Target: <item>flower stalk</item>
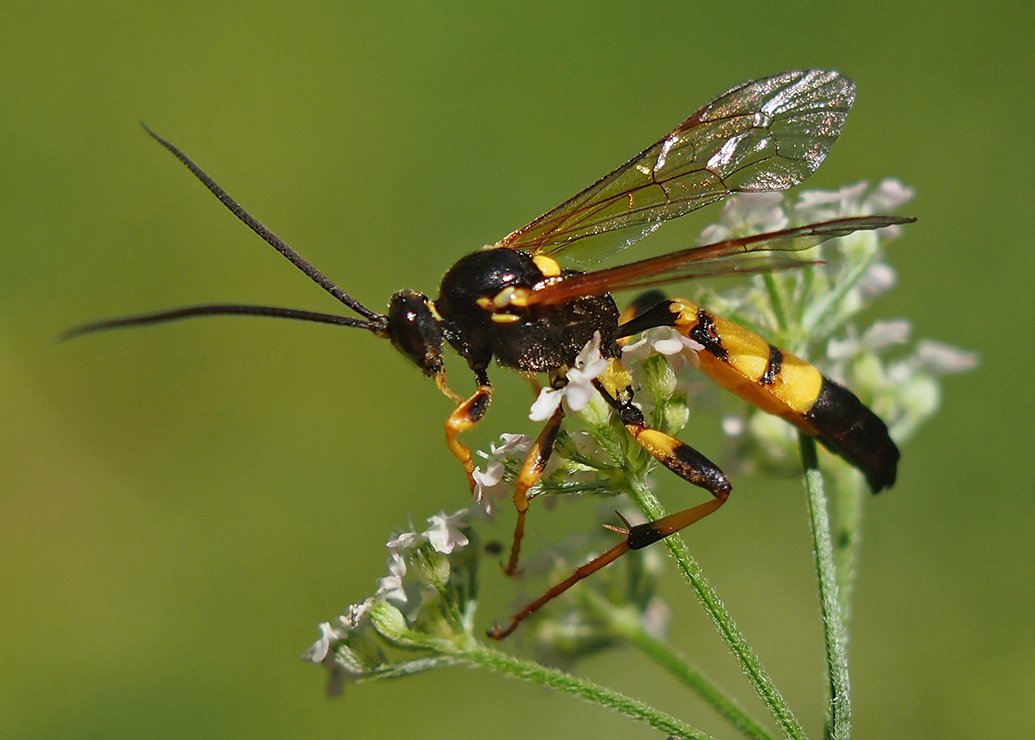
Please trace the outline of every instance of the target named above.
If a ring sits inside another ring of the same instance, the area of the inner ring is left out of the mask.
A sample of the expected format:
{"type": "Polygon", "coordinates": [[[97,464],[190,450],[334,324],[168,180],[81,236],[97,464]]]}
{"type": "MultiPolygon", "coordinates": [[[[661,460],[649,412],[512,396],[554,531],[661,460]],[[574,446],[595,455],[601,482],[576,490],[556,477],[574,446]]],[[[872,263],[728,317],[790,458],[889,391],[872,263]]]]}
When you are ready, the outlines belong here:
{"type": "Polygon", "coordinates": [[[554,689],[612,710],[632,719],[641,721],[671,737],[690,739],[705,739],[711,736],[666,713],[659,710],[639,700],[584,678],[532,661],[517,658],[501,650],[482,645],[457,651],[456,657],[470,666],[486,668],[498,673],[554,689]]]}
{"type": "Polygon", "coordinates": [[[835,561],[827,499],[823,477],[820,471],[815,439],[802,434],[800,441],[816,569],[828,675],[829,697],[825,736],[839,740],[848,740],[851,729],[851,704],[847,649],[848,638],[837,581],[837,565],[835,561]]]}

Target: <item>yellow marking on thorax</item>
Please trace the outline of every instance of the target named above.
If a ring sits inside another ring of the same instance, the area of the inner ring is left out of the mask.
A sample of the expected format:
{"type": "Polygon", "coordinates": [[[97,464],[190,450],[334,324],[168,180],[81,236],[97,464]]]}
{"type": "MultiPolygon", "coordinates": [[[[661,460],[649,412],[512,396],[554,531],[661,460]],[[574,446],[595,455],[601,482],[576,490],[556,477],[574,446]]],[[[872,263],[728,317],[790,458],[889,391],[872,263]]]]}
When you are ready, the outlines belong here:
{"type": "Polygon", "coordinates": [[[557,277],[561,275],[562,270],[559,264],[554,260],[546,255],[538,254],[533,257],[533,261],[545,277],[557,277]]]}
{"type": "Polygon", "coordinates": [[[493,313],[490,318],[492,322],[496,323],[505,324],[518,322],[522,320],[521,316],[515,314],[497,313],[493,313]]]}
{"type": "MultiPolygon", "coordinates": [[[[781,417],[810,434],[816,434],[817,430],[804,418],[816,402],[823,382],[823,375],[812,364],[790,353],[781,350],[782,360],[780,368],[769,383],[762,382],[770,361],[770,344],[760,336],[730,321],[708,313],[713,322],[716,334],[727,356],[722,359],[705,349],[698,352],[702,370],[714,381],[764,411],[781,417]]],[[[676,316],[675,328],[686,336],[697,325],[699,307],[691,302],[682,299],[672,302],[672,309],[676,316]]]]}
{"type": "Polygon", "coordinates": [[[509,305],[518,308],[526,308],[528,305],[528,298],[531,293],[530,289],[518,287],[520,288],[514,288],[509,297],[509,305]]]}
{"type": "Polygon", "coordinates": [[[476,299],[475,303],[482,309],[494,314],[492,319],[501,323],[507,323],[518,320],[517,316],[497,319],[498,315],[508,316],[508,315],[494,313],[511,307],[522,308],[527,307],[527,298],[529,294],[529,289],[511,286],[506,286],[491,298],[482,296],[476,299]]]}
{"type": "Polygon", "coordinates": [[[511,303],[512,298],[515,292],[515,288],[512,286],[508,286],[499,291],[492,300],[492,306],[497,309],[502,309],[508,307],[511,303]]]}

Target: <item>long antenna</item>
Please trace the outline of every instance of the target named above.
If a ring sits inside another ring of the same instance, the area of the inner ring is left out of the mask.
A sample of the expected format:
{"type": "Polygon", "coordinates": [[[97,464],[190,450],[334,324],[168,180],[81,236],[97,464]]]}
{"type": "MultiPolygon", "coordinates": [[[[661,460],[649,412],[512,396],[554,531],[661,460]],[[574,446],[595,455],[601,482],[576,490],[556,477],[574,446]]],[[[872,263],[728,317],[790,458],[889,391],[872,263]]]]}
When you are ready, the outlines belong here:
{"type": "Polygon", "coordinates": [[[312,280],[342,303],[357,313],[375,323],[383,324],[385,320],[383,316],[367,308],[344,291],[291,247],[272,232],[246,210],[180,149],[157,134],[141,120],[141,125],[150,136],[170,152],[182,163],[240,220],[312,280]]]}
{"type": "Polygon", "coordinates": [[[150,325],[200,316],[229,315],[247,315],[291,319],[368,329],[376,334],[382,334],[381,323],[317,312],[269,306],[232,304],[206,304],[185,307],[152,313],[127,316],[82,324],[62,332],[58,337],[61,341],[92,333],[118,328],[150,325]]]}

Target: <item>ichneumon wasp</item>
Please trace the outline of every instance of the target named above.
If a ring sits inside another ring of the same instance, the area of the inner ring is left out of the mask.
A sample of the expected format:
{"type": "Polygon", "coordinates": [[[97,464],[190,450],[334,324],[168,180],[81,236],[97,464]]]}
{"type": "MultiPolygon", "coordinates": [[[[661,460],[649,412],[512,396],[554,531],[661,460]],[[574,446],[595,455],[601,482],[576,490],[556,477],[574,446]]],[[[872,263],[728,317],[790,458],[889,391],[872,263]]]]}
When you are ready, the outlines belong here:
{"type": "MultiPolygon", "coordinates": [[[[854,98],[854,83],[834,71],[795,70],[738,85],[711,101],[658,141],[575,196],[497,242],[464,256],[443,275],[437,300],[410,289],[394,293],[384,314],[368,308],[344,291],[245,210],[183,152],[145,126],[147,133],[180,160],[235,216],[360,318],[262,305],[208,304],[90,323],[69,330],[67,337],[120,327],[152,324],[190,317],[233,314],[305,320],[364,329],[388,340],[428,376],[455,405],[444,426],[448,448],[462,463],[472,490],[475,486],[473,455],[459,437],[483,419],[493,395],[488,369],[492,361],[530,376],[544,373],[552,389],[564,387],[580,353],[592,342],[605,366],[591,382],[636,441],[664,466],[712,495],[709,501],[641,525],[613,528],[625,538],[514,615],[508,626],[489,631],[494,638],[506,637],[529,614],[582,579],[628,552],[655,543],[717,510],[729,496],[732,487],[721,469],[694,448],[648,425],[634,401],[631,375],[620,363],[619,340],[652,327],[668,326],[700,344],[701,369],[712,379],[763,410],[780,416],[859,468],[875,493],[894,484],[899,453],[884,423],[851,392],[821,374],[813,365],[685,299],[662,300],[622,322],[612,292],[648,288],[701,276],[782,269],[802,264],[790,256],[829,239],[915,220],[896,216],[849,217],[710,244],[604,269],[582,271],[562,267],[559,258],[600,259],[635,243],[666,221],[739,192],[783,191],[799,184],[819,167],[840,133],[854,98]],[[467,362],[477,387],[466,399],[447,386],[443,350],[447,343],[467,362]]],[[[557,407],[532,445],[518,475],[513,496],[517,518],[506,572],[516,571],[529,504],[528,493],[544,473],[562,422],[565,409],[557,407]]]]}

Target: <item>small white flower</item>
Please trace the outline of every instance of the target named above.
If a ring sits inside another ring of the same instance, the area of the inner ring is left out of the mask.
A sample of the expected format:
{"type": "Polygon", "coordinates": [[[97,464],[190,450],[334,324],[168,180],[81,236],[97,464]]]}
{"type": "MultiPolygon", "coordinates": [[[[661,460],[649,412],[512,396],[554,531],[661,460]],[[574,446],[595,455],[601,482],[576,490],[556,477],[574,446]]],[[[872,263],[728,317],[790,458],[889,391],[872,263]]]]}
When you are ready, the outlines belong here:
{"type": "Polygon", "coordinates": [[[699,236],[699,243],[710,244],[731,238],[741,234],[759,233],[784,229],[789,223],[783,203],[783,195],[777,191],[773,193],[741,193],[731,196],[724,205],[719,222],[704,229],[699,236]]]}
{"type": "Polygon", "coordinates": [[[403,579],[407,571],[406,565],[402,557],[394,553],[389,563],[389,575],[379,579],[376,595],[383,596],[386,600],[401,604],[406,604],[408,598],[403,585],[403,579]]]}
{"type": "Polygon", "coordinates": [[[897,278],[895,270],[884,262],[876,262],[870,266],[858,282],[858,287],[864,299],[869,302],[892,288],[897,278]]]}
{"type": "Polygon", "coordinates": [[[673,328],[663,327],[658,329],[659,337],[652,343],[655,351],[669,358],[670,363],[678,370],[679,360],[686,361],[691,367],[700,368],[700,361],[698,353],[705,348],[702,344],[684,335],[673,328]]]}
{"type": "Polygon", "coordinates": [[[642,615],[643,625],[646,632],[654,638],[660,640],[665,638],[667,634],[671,616],[671,611],[667,605],[661,599],[654,597],[648,602],[647,606],[642,615]]]}
{"type": "Polygon", "coordinates": [[[645,331],[636,342],[622,346],[622,356],[623,360],[641,361],[650,355],[652,348],[648,339],[645,331]]]}
{"type": "Polygon", "coordinates": [[[915,196],[915,190],[905,185],[900,181],[894,178],[887,178],[879,183],[875,189],[865,201],[866,205],[876,213],[888,212],[896,209],[908,202],[915,196]]]}
{"type": "Polygon", "coordinates": [[[734,415],[730,414],[722,417],[721,422],[721,427],[724,434],[729,437],[738,437],[744,434],[746,430],[746,426],[744,417],[740,415],[734,415]]]}
{"type": "Polygon", "coordinates": [[[698,368],[700,364],[697,353],[704,348],[701,344],[685,336],[671,327],[656,327],[645,332],[639,341],[623,347],[623,360],[632,361],[641,361],[650,355],[652,351],[664,355],[668,358],[674,369],[679,370],[680,360],[684,360],[693,367],[698,368]]]}
{"type": "Polygon", "coordinates": [[[322,663],[326,658],[330,649],[331,643],[343,637],[343,635],[333,628],[329,622],[323,622],[319,624],[321,635],[313,645],[303,653],[302,658],[317,664],[322,663]]]}
{"type": "Polygon", "coordinates": [[[481,506],[487,516],[492,517],[494,510],[494,500],[505,497],[507,493],[507,488],[503,481],[505,468],[502,462],[491,459],[486,466],[486,470],[482,471],[480,467],[476,468],[472,474],[475,484],[473,495],[475,503],[481,506]]]}
{"type": "Polygon", "coordinates": [[[456,549],[467,545],[470,541],[459,528],[468,526],[463,519],[467,512],[464,508],[450,515],[441,512],[428,518],[428,522],[433,525],[423,533],[434,550],[443,554],[450,554],[456,549]]]}
{"type": "Polygon", "coordinates": [[[863,346],[873,351],[879,352],[889,347],[904,344],[908,342],[912,327],[910,322],[902,319],[877,321],[862,334],[861,341],[863,346]]]}
{"type": "Polygon", "coordinates": [[[338,621],[342,628],[348,631],[354,630],[359,627],[373,602],[373,598],[368,598],[359,603],[350,605],[343,614],[338,617],[338,621]]]}
{"type": "Polygon", "coordinates": [[[592,381],[607,369],[607,360],[600,355],[601,334],[597,330],[591,339],[579,353],[573,366],[566,374],[567,384],[559,389],[543,388],[530,410],[529,418],[534,421],[545,421],[553,415],[563,401],[566,411],[576,413],[585,408],[596,393],[592,381]]]}
{"type": "Polygon", "coordinates": [[[399,555],[402,551],[413,548],[422,542],[422,536],[415,532],[404,532],[389,540],[386,545],[393,555],[399,555]]]}
{"type": "Polygon", "coordinates": [[[851,215],[864,215],[863,204],[863,195],[870,186],[865,180],[856,184],[843,187],[837,190],[813,190],[800,193],[798,200],[794,207],[795,218],[803,223],[814,221],[825,221],[851,215]]]}
{"type": "Polygon", "coordinates": [[[912,327],[909,321],[900,319],[877,321],[860,336],[850,336],[843,339],[833,338],[828,341],[826,356],[831,362],[837,362],[849,359],[869,352],[880,353],[890,347],[902,345],[908,342],[912,327]]]}
{"type": "Polygon", "coordinates": [[[523,452],[527,450],[531,443],[531,438],[526,434],[503,433],[499,436],[502,442],[498,447],[496,444],[490,444],[490,451],[489,455],[479,452],[483,456],[489,458],[501,459],[511,453],[516,452],[523,452]]]}
{"type": "Polygon", "coordinates": [[[504,480],[505,467],[503,461],[506,457],[524,453],[531,444],[531,438],[523,434],[502,433],[500,437],[501,445],[491,444],[489,454],[479,450],[477,454],[488,461],[484,472],[479,466],[471,473],[476,485],[473,494],[475,503],[481,506],[487,517],[493,517],[495,500],[507,496],[508,490],[504,480]]]}
{"type": "Polygon", "coordinates": [[[918,365],[924,369],[936,374],[944,374],[966,372],[975,368],[978,363],[978,357],[976,353],[968,352],[953,346],[932,340],[921,340],[917,346],[916,356],[918,365]]]}
{"type": "Polygon", "coordinates": [[[565,389],[542,388],[539,395],[533,404],[530,409],[529,418],[534,421],[544,421],[550,418],[560,405],[563,398],[565,389]]]}
{"type": "MultiPolygon", "coordinates": [[[[914,195],[914,190],[905,186],[898,180],[890,178],[882,181],[872,189],[866,181],[831,191],[823,190],[802,192],[793,210],[796,222],[807,223],[813,221],[823,221],[842,217],[885,213],[895,210],[912,199],[914,195]]],[[[883,229],[881,237],[884,240],[891,239],[898,235],[900,227],[894,226],[883,229]]]]}

